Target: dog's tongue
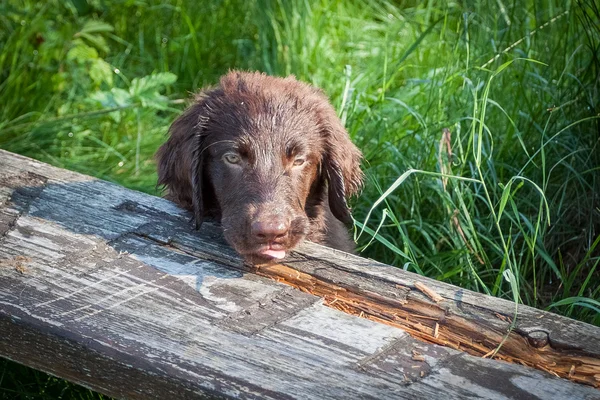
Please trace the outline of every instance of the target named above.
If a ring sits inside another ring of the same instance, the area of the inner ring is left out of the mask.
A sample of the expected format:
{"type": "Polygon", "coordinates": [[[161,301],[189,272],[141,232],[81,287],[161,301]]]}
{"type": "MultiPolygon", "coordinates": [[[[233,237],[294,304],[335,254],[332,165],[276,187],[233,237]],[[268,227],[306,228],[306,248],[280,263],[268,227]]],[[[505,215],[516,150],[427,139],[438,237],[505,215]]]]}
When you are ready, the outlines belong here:
{"type": "Polygon", "coordinates": [[[282,259],[284,258],[286,254],[284,250],[275,250],[270,249],[263,251],[261,254],[271,257],[275,259],[282,259]]]}

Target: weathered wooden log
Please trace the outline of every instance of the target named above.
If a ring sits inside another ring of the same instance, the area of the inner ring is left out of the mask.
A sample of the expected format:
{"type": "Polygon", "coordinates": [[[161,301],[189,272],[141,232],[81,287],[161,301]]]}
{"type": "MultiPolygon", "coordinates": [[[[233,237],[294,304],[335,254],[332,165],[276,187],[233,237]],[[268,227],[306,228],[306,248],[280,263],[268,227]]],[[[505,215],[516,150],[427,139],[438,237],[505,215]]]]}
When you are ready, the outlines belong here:
{"type": "Polygon", "coordinates": [[[514,303],[465,290],[365,259],[308,243],[282,264],[247,266],[223,241],[218,227],[206,223],[199,233],[193,230],[189,214],[162,199],[51,166],[0,150],[0,355],[118,398],[201,398],[209,396],[244,398],[399,398],[414,399],[507,398],[600,399],[600,328],[521,305],[514,325],[514,303]]]}

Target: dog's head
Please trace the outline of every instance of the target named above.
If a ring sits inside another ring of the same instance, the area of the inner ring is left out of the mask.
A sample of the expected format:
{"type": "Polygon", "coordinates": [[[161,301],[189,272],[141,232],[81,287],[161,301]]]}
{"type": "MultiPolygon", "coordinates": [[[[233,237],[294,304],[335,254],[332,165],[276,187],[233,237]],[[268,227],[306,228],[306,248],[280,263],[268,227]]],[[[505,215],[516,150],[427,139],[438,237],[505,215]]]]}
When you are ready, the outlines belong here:
{"type": "Polygon", "coordinates": [[[319,90],[290,77],[283,79],[257,73],[231,72],[222,78],[218,87],[200,93],[193,104],[171,126],[169,140],[158,151],[159,184],[167,186],[169,198],[194,211],[197,225],[201,224],[204,215],[213,214],[220,218],[226,240],[241,254],[250,258],[282,258],[309,234],[314,221],[323,219],[324,210],[328,207],[337,219],[347,223],[351,218],[345,197],[357,193],[362,183],[362,173],[359,168],[361,153],[353,144],[325,95],[319,90]]]}

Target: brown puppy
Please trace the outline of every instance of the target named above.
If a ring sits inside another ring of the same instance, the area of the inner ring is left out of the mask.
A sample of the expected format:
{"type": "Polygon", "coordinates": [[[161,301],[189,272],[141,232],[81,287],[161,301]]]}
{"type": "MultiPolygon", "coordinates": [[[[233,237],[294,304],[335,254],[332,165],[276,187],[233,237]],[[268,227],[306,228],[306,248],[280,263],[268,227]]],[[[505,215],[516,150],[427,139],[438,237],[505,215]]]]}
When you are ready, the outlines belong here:
{"type": "Polygon", "coordinates": [[[354,246],[343,223],[351,221],[345,197],[358,193],[364,176],[359,168],[361,154],[351,141],[327,98],[320,90],[298,81],[294,77],[280,78],[257,73],[233,71],[221,78],[219,86],[199,92],[193,104],[170,126],[168,139],[157,152],[158,184],[167,187],[167,198],[194,212],[197,228],[206,215],[221,221],[226,240],[242,255],[249,259],[281,259],[304,239],[352,252],[354,246]]]}

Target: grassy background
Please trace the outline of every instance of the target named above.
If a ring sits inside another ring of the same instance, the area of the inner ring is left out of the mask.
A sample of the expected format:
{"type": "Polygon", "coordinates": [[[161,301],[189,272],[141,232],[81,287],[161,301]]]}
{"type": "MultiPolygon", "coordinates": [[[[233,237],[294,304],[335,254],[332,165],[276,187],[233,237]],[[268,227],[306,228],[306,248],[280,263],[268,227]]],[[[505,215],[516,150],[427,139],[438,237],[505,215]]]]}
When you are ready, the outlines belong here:
{"type": "MultiPolygon", "coordinates": [[[[183,108],[190,92],[213,83],[230,68],[259,70],[276,75],[291,74],[325,89],[355,142],[365,153],[364,169],[369,179],[362,195],[354,200],[355,234],[363,255],[424,275],[600,325],[600,173],[600,11],[596,1],[515,0],[444,2],[341,0],[219,0],[23,1],[10,0],[0,3],[0,147],[156,195],[153,154],[162,141],[170,123],[183,108]]],[[[0,389],[5,397],[96,398],[93,393],[5,361],[0,364],[0,389]]]]}

